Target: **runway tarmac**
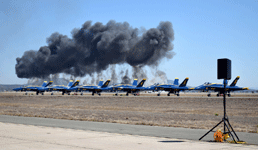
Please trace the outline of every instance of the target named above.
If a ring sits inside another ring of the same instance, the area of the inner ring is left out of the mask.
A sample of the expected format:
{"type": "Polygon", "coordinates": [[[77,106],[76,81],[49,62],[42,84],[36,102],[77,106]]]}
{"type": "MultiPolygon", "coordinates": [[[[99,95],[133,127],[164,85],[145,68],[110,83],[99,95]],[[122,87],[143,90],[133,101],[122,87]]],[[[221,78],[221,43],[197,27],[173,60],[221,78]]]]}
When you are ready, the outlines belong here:
{"type": "MultiPolygon", "coordinates": [[[[199,138],[207,132],[207,130],[201,129],[190,129],[184,128],[164,127],[150,126],[138,125],[132,125],[112,123],[98,122],[79,121],[44,118],[24,117],[12,116],[0,115],[0,122],[5,123],[21,124],[28,125],[40,126],[51,127],[71,129],[89,131],[106,132],[110,133],[114,133],[134,135],[153,137],[171,138],[176,139],[182,139],[193,140],[198,141],[199,138]]],[[[241,140],[245,141],[249,144],[253,144],[258,145],[258,134],[256,133],[237,132],[237,134],[241,140]]],[[[202,141],[208,141],[213,140],[213,133],[209,133],[202,141]]]]}
{"type": "Polygon", "coordinates": [[[154,137],[133,135],[112,133],[80,130],[39,126],[26,125],[5,123],[0,123],[0,149],[3,150],[7,149],[10,150],[23,149],[21,150],[32,149],[43,150],[50,149],[71,150],[69,149],[78,150],[121,150],[121,149],[125,150],[129,149],[138,150],[146,150],[155,149],[168,150],[172,149],[181,150],[192,150],[209,149],[248,150],[257,149],[257,146],[253,145],[234,144],[224,143],[206,142],[178,139],[168,138],[154,137]]]}

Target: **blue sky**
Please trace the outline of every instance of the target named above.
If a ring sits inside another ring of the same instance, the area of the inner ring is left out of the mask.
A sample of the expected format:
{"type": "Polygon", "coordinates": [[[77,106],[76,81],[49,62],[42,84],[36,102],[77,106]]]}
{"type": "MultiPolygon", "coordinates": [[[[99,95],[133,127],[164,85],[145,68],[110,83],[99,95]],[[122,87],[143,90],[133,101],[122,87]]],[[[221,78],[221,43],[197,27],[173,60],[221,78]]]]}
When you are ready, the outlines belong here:
{"type": "Polygon", "coordinates": [[[72,29],[81,27],[83,23],[89,20],[105,24],[110,20],[114,20],[117,22],[128,22],[132,27],[137,28],[143,27],[147,29],[157,27],[160,21],[169,21],[173,24],[173,28],[175,33],[174,48],[175,55],[171,60],[164,59],[160,64],[159,69],[165,72],[170,80],[179,77],[182,82],[184,77],[189,77],[188,85],[192,86],[196,86],[208,81],[211,82],[223,82],[217,79],[217,59],[222,58],[229,58],[232,62],[232,79],[240,75],[239,86],[252,87],[258,87],[258,0],[240,1],[242,0],[191,0],[177,1],[173,0],[167,1],[154,1],[150,0],[134,1],[103,0],[96,1],[44,0],[40,1],[32,0],[0,0],[0,84],[23,84],[27,82],[27,79],[21,79],[16,76],[15,71],[16,58],[22,56],[25,51],[30,50],[37,50],[42,46],[47,45],[46,38],[55,32],[70,36],[72,29]]]}

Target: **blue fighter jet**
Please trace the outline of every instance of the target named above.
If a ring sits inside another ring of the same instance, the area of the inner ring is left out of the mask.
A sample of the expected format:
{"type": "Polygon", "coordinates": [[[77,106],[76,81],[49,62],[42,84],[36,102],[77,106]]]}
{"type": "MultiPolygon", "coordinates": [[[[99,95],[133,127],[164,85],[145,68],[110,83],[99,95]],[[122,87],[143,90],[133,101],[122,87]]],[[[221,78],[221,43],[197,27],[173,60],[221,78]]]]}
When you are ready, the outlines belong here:
{"type": "MultiPolygon", "coordinates": [[[[153,91],[151,92],[157,91],[156,87],[161,84],[157,83],[155,83],[155,84],[145,88],[146,91],[153,91]]],[[[173,85],[174,85],[178,86],[179,84],[179,78],[175,78],[174,83],[173,81],[173,85]]],[[[172,84],[167,84],[170,85],[172,84]]]]}
{"type": "MultiPolygon", "coordinates": [[[[97,95],[101,96],[101,92],[104,91],[109,91],[113,89],[110,87],[108,87],[109,84],[111,80],[110,79],[108,80],[103,84],[103,80],[99,81],[99,82],[98,86],[84,86],[78,87],[78,91],[87,91],[92,92],[92,96],[94,96],[94,93],[99,94],[97,95]]],[[[83,95],[82,92],[81,95],[83,95]]]]}
{"type": "Polygon", "coordinates": [[[53,82],[54,81],[49,81],[49,83],[48,83],[45,81],[41,87],[37,86],[33,87],[28,87],[26,88],[31,90],[29,91],[36,91],[36,95],[38,95],[40,92],[43,96],[44,94],[44,92],[49,90],[48,86],[50,86],[53,82]]]}
{"type": "MultiPolygon", "coordinates": [[[[191,90],[190,88],[186,86],[187,83],[189,79],[188,76],[179,86],[178,84],[178,80],[176,80],[175,79],[174,84],[162,84],[158,85],[155,87],[155,91],[160,91],[165,90],[163,91],[168,91],[167,97],[168,95],[169,97],[171,93],[172,93],[178,96],[179,96],[179,93],[180,91],[191,90]]],[[[160,96],[160,92],[156,95],[159,96],[160,96]]]]}
{"type": "Polygon", "coordinates": [[[15,91],[19,91],[24,92],[22,91],[26,92],[25,95],[27,95],[27,91],[36,91],[37,96],[40,92],[42,95],[43,95],[45,91],[48,91],[48,86],[52,84],[54,82],[52,81],[51,81],[47,83],[47,81],[44,81],[42,85],[43,86],[29,86],[12,89],[15,91]]]}
{"type": "MultiPolygon", "coordinates": [[[[223,94],[224,90],[224,84],[218,83],[211,83],[207,82],[193,89],[196,90],[200,90],[204,92],[209,92],[207,96],[209,97],[211,96],[210,92],[213,91],[218,92],[217,96],[220,96],[218,95],[223,94]]],[[[232,91],[243,90],[248,90],[248,88],[246,87],[242,87],[236,86],[236,84],[240,77],[238,75],[233,82],[229,86],[227,85],[226,88],[226,93],[229,97],[231,96],[230,92],[232,91]]],[[[227,83],[227,79],[222,82],[226,82],[226,85],[227,83]]]]}
{"type": "MultiPolygon", "coordinates": [[[[78,80],[73,83],[73,79],[72,81],[71,79],[67,86],[54,86],[50,88],[49,87],[49,91],[61,91],[63,96],[66,92],[68,94],[69,96],[72,91],[77,91],[78,89],[77,85],[78,86],[80,81],[78,80]]],[[[53,93],[50,94],[53,95],[53,93]]]]}
{"type": "MultiPolygon", "coordinates": [[[[136,96],[138,92],[145,90],[145,87],[143,87],[144,83],[145,83],[146,79],[143,79],[137,86],[137,79],[134,79],[134,81],[132,85],[124,84],[120,84],[116,86],[113,87],[113,91],[117,91],[115,92],[121,91],[126,92],[126,96],[128,96],[129,93],[134,94],[132,95],[136,96]]],[[[114,94],[117,96],[118,94],[119,93],[114,94]]]]}

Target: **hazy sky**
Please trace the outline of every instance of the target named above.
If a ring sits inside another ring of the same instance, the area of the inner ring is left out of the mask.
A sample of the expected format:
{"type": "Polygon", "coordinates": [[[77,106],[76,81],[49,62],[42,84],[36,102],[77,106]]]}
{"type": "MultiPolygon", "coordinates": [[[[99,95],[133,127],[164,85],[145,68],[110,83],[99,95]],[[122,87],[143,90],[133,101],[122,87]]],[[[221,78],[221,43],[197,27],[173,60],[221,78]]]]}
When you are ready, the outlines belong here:
{"type": "Polygon", "coordinates": [[[170,21],[173,25],[175,36],[174,42],[173,40],[175,56],[171,60],[164,59],[160,64],[159,69],[167,74],[168,79],[173,79],[178,76],[181,82],[185,77],[189,77],[188,85],[192,86],[196,86],[208,81],[211,82],[223,82],[217,79],[217,59],[222,58],[229,58],[232,62],[232,79],[240,75],[240,79],[237,85],[248,87],[258,87],[258,0],[251,0],[247,1],[239,0],[185,0],[181,1],[170,0],[166,1],[138,0],[127,1],[109,0],[88,1],[56,0],[0,0],[0,84],[23,84],[27,82],[27,79],[21,79],[16,76],[15,71],[16,58],[22,56],[25,51],[30,50],[37,50],[42,46],[47,45],[46,40],[52,33],[57,32],[71,37],[71,31],[75,28],[80,28],[83,23],[91,19],[93,23],[98,22],[105,24],[110,20],[114,20],[117,22],[127,22],[134,28],[139,28],[143,27],[146,29],[157,27],[160,21],[170,21]]]}

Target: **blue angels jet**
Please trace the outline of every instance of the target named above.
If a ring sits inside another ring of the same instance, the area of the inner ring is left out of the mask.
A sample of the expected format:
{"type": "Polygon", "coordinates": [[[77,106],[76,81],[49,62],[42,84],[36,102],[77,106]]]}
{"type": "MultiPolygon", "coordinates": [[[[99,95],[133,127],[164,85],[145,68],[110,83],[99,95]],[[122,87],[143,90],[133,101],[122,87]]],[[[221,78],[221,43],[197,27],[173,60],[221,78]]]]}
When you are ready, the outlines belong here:
{"type": "MultiPolygon", "coordinates": [[[[42,85],[43,86],[31,86],[33,85],[29,86],[23,87],[12,89],[15,91],[19,91],[23,92],[24,90],[24,92],[31,91],[36,91],[37,96],[40,92],[42,95],[43,95],[45,91],[48,91],[48,86],[52,84],[53,82],[54,81],[49,81],[47,84],[47,81],[44,81],[42,85]]],[[[24,94],[27,95],[27,93],[24,94]]]]}
{"type": "MultiPolygon", "coordinates": [[[[210,91],[213,91],[218,92],[217,96],[220,96],[218,95],[223,94],[224,90],[224,84],[218,83],[211,83],[207,82],[193,89],[196,90],[200,90],[204,92],[209,92],[207,96],[209,97],[211,96],[210,91]]],[[[246,87],[242,87],[236,86],[236,84],[240,77],[238,75],[233,82],[228,86],[228,84],[226,87],[226,93],[229,97],[231,96],[230,92],[233,91],[244,90],[248,90],[248,88],[246,87]]],[[[226,82],[226,85],[227,83],[227,79],[222,82],[226,82]]]]}
{"type": "Polygon", "coordinates": [[[53,82],[54,81],[49,81],[49,82],[48,84],[45,80],[43,84],[40,88],[40,86],[34,86],[36,87],[31,86],[33,87],[28,87],[26,88],[31,90],[29,91],[36,91],[36,95],[38,95],[40,92],[43,96],[44,94],[44,92],[49,90],[48,86],[50,86],[53,82]]]}
{"type": "MultiPolygon", "coordinates": [[[[132,85],[126,84],[120,84],[116,86],[112,87],[114,92],[115,90],[116,92],[121,91],[126,92],[126,96],[128,96],[129,93],[133,94],[135,97],[137,93],[141,91],[146,90],[144,86],[143,88],[144,82],[145,84],[146,79],[143,79],[137,86],[137,81],[139,80],[135,79],[134,80],[134,81],[132,85]]],[[[115,95],[117,96],[118,94],[116,93],[115,95]]]]}
{"type": "MultiPolygon", "coordinates": [[[[54,86],[50,88],[49,87],[49,91],[61,91],[62,93],[63,96],[66,92],[69,96],[72,91],[76,91],[78,90],[77,86],[78,86],[80,81],[78,80],[74,82],[72,81],[74,80],[70,80],[70,81],[67,86],[62,86],[64,85],[60,86],[54,86]]],[[[50,94],[53,95],[53,94],[54,93],[50,94]]]]}
{"type": "MultiPolygon", "coordinates": [[[[109,91],[113,89],[110,87],[108,87],[109,84],[111,80],[110,79],[108,80],[103,84],[103,80],[99,81],[99,82],[98,86],[84,86],[78,87],[78,91],[87,91],[92,92],[92,96],[94,96],[94,93],[99,94],[97,95],[101,96],[101,92],[104,91],[109,91]]],[[[83,95],[82,92],[81,95],[83,95]]]]}
{"type": "MultiPolygon", "coordinates": [[[[169,97],[171,93],[172,93],[178,96],[179,96],[179,93],[180,91],[191,90],[190,88],[186,86],[187,83],[189,79],[188,76],[179,86],[178,83],[178,78],[175,79],[174,84],[162,84],[155,86],[155,91],[168,91],[167,97],[168,95],[169,97]]],[[[160,93],[158,93],[157,96],[160,96],[160,93]]]]}
{"type": "MultiPolygon", "coordinates": [[[[145,90],[148,91],[152,91],[152,92],[156,91],[156,87],[160,84],[158,83],[156,83],[148,87],[145,87],[145,90]]],[[[173,81],[173,85],[179,85],[179,78],[175,78],[174,83],[173,81]]],[[[170,85],[171,85],[171,84],[170,83],[170,85]]]]}

